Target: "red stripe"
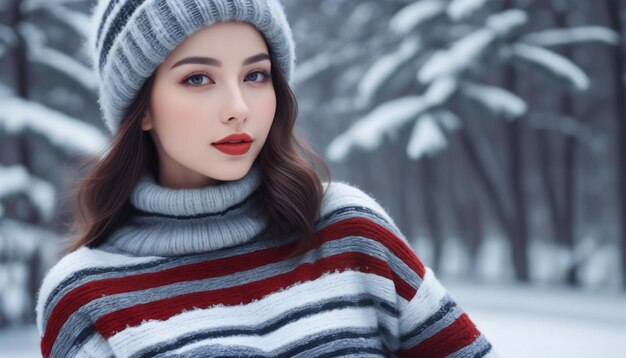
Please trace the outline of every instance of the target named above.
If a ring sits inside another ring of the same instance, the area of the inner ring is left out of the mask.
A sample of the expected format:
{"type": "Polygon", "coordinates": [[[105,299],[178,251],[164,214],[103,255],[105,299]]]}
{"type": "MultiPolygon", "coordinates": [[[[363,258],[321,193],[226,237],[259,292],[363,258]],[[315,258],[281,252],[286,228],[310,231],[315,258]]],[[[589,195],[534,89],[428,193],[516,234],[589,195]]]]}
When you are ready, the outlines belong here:
{"type": "MultiPolygon", "coordinates": [[[[252,269],[271,263],[279,261],[294,249],[296,242],[285,245],[236,256],[205,262],[177,267],[157,272],[93,281],[78,287],[62,297],[53,310],[47,324],[41,346],[44,357],[48,357],[61,328],[68,318],[81,307],[93,300],[109,295],[152,288],[178,282],[204,279],[221,276],[252,269]]],[[[328,226],[319,231],[316,236],[317,240],[314,249],[323,243],[349,236],[359,236],[377,240],[390,249],[392,253],[402,260],[423,279],[424,273],[423,265],[405,242],[398,238],[390,231],[365,218],[352,218],[328,226]]],[[[399,295],[408,301],[415,293],[415,289],[409,284],[394,274],[393,279],[399,295]]]]}
{"type": "Polygon", "coordinates": [[[227,306],[245,304],[262,298],[272,293],[303,282],[315,280],[327,272],[341,272],[349,270],[371,273],[391,279],[390,271],[386,262],[365,254],[354,252],[347,252],[318,260],[313,263],[306,263],[289,272],[240,286],[231,287],[210,291],[206,291],[186,294],[134,306],[112,312],[103,316],[95,322],[96,330],[106,339],[128,327],[139,326],[144,320],[166,320],[186,310],[201,309],[207,308],[218,304],[227,306]]]}
{"type": "Polygon", "coordinates": [[[421,356],[433,358],[444,357],[456,352],[465,347],[473,343],[481,334],[465,312],[457,320],[431,337],[423,341],[416,346],[410,349],[400,350],[396,352],[400,357],[414,357],[421,356]]]}

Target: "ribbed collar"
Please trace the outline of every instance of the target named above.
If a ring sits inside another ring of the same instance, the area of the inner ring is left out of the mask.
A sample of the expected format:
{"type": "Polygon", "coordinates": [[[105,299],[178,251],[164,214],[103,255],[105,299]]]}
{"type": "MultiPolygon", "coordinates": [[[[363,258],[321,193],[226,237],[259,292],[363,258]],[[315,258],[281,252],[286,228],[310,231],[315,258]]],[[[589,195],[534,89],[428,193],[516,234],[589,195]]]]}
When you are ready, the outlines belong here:
{"type": "Polygon", "coordinates": [[[146,171],[137,184],[130,198],[130,203],[135,211],[126,223],[112,234],[100,248],[126,252],[138,256],[174,256],[207,252],[243,243],[255,237],[266,228],[261,215],[257,192],[261,182],[260,168],[256,162],[244,177],[238,180],[226,182],[219,185],[188,189],[173,189],[160,186],[150,172],[146,171]]]}

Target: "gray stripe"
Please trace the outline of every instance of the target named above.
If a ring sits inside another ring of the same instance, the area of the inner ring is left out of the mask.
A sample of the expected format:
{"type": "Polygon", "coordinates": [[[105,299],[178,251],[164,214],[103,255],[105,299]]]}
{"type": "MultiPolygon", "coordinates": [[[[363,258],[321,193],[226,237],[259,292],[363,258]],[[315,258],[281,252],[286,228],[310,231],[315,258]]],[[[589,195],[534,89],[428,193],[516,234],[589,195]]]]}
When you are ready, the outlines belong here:
{"type": "Polygon", "coordinates": [[[341,349],[351,348],[354,349],[368,349],[378,350],[382,353],[377,355],[358,354],[354,355],[346,354],[342,354],[341,357],[352,356],[356,356],[361,357],[365,356],[384,357],[385,350],[377,335],[377,331],[367,328],[348,328],[344,329],[338,329],[312,335],[306,336],[288,345],[284,346],[272,351],[264,351],[246,346],[235,346],[211,345],[203,346],[181,354],[175,354],[173,353],[155,356],[158,357],[234,357],[269,357],[284,358],[297,357],[302,358],[319,357],[325,354],[330,354],[341,349]]]}
{"type": "Polygon", "coordinates": [[[60,357],[72,357],[72,351],[75,345],[75,340],[79,332],[82,332],[92,326],[93,322],[83,313],[85,311],[79,311],[73,313],[63,325],[60,330],[58,335],[55,340],[50,355],[51,358],[60,357]]]}
{"type": "MultiPolygon", "coordinates": [[[[264,336],[285,326],[304,318],[336,310],[342,310],[351,307],[359,307],[363,309],[364,314],[377,314],[381,313],[380,300],[375,296],[368,294],[362,294],[360,295],[320,300],[285,312],[259,325],[249,326],[226,326],[214,329],[189,332],[173,338],[168,341],[163,341],[156,345],[148,347],[132,355],[134,358],[152,357],[157,354],[175,350],[181,347],[208,339],[209,338],[239,336],[264,336]]],[[[380,324],[386,327],[397,324],[397,316],[394,320],[387,317],[386,322],[379,322],[379,331],[384,341],[393,341],[394,337],[388,336],[383,338],[383,332],[389,333],[389,328],[381,329],[380,324]]]]}

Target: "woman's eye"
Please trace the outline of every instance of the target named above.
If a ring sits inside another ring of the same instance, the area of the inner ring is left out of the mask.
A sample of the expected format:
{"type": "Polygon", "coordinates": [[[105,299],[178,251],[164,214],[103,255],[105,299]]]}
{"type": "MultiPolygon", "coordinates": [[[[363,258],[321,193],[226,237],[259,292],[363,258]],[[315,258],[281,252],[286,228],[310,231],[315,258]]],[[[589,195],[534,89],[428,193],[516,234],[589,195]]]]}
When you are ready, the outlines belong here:
{"type": "Polygon", "coordinates": [[[265,71],[255,71],[248,75],[247,78],[252,78],[252,81],[255,82],[265,82],[270,79],[270,74],[265,71]],[[254,79],[259,79],[259,75],[261,75],[261,80],[256,80],[254,79]]]}
{"type": "Polygon", "coordinates": [[[191,85],[195,86],[199,86],[207,84],[209,79],[208,76],[201,74],[195,74],[186,78],[184,82],[191,85]]]}

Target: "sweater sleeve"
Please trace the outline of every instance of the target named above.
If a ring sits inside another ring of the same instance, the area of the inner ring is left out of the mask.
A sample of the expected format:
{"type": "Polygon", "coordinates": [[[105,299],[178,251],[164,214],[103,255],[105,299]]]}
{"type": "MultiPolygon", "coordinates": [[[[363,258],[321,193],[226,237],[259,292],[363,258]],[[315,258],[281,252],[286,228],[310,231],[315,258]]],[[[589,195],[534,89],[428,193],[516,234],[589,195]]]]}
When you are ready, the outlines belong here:
{"type": "Polygon", "coordinates": [[[430,268],[424,266],[424,274],[414,295],[407,301],[401,304],[399,323],[399,348],[395,353],[399,357],[498,357],[487,338],[479,331],[468,315],[446,291],[437,279],[430,268]]]}
{"type": "Polygon", "coordinates": [[[478,329],[468,315],[450,295],[438,280],[431,268],[425,266],[411,248],[403,235],[393,223],[382,221],[382,227],[386,228],[381,235],[386,236],[385,242],[389,250],[389,262],[394,280],[399,317],[398,326],[398,346],[393,353],[398,357],[476,357],[499,357],[488,340],[478,329]]]}
{"type": "Polygon", "coordinates": [[[397,339],[394,346],[389,347],[397,357],[426,357],[430,358],[445,357],[498,357],[490,342],[477,328],[470,318],[447,292],[429,267],[425,266],[411,248],[406,238],[383,207],[372,197],[356,187],[340,183],[334,183],[330,186],[332,191],[322,208],[327,212],[340,211],[336,208],[351,208],[352,216],[359,218],[352,221],[360,225],[365,236],[380,243],[386,252],[385,256],[396,291],[396,304],[398,315],[397,339]]]}
{"type": "Polygon", "coordinates": [[[80,310],[75,303],[68,299],[68,293],[75,287],[72,283],[80,280],[80,273],[87,266],[81,263],[85,261],[78,252],[66,256],[47,273],[39,290],[37,299],[36,320],[40,338],[40,345],[42,356],[46,357],[115,357],[114,353],[107,342],[95,329],[93,322],[89,316],[80,310]]]}

